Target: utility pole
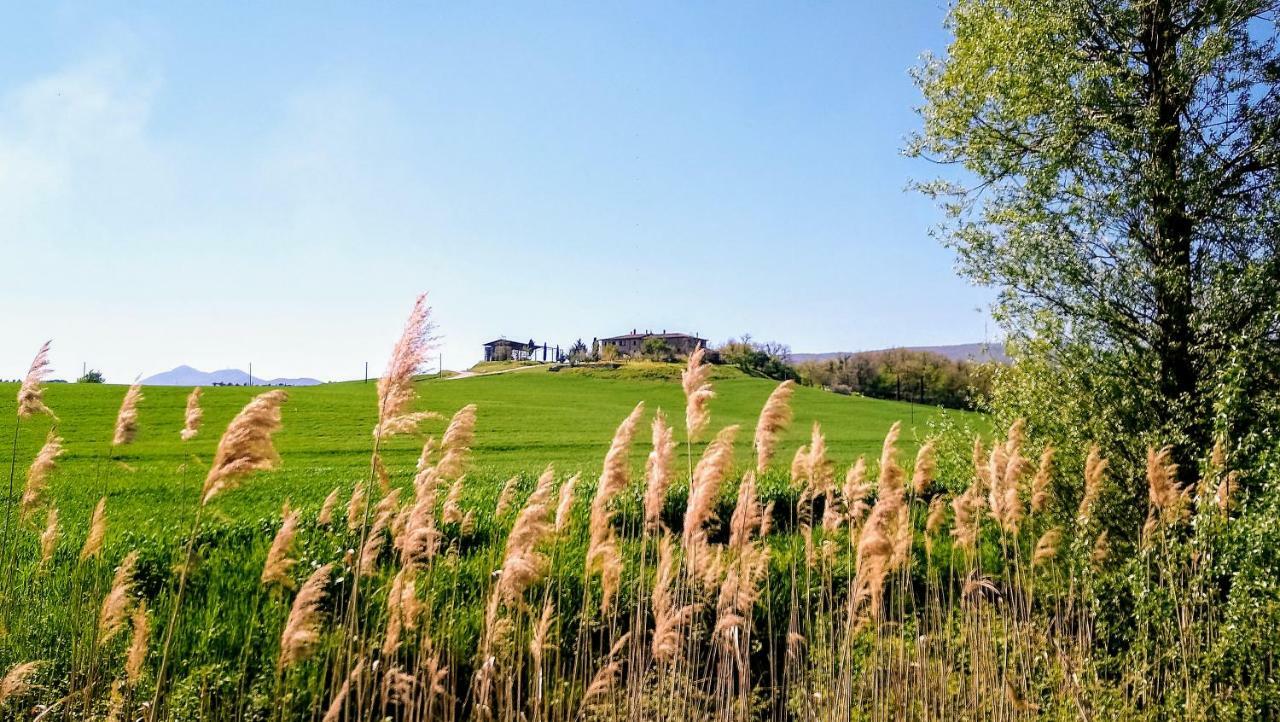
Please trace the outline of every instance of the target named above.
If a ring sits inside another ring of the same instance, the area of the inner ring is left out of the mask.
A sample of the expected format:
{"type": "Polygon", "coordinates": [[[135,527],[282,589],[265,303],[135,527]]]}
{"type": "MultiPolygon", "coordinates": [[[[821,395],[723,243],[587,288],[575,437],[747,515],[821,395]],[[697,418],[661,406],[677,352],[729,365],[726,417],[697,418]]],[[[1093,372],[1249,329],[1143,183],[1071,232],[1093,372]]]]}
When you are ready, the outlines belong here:
{"type": "Polygon", "coordinates": [[[366,383],[367,385],[368,379],[368,361],[364,362],[364,383],[366,383]]]}
{"type": "Polygon", "coordinates": [[[253,383],[252,362],[249,363],[248,380],[248,386],[252,387],[253,383]]]}

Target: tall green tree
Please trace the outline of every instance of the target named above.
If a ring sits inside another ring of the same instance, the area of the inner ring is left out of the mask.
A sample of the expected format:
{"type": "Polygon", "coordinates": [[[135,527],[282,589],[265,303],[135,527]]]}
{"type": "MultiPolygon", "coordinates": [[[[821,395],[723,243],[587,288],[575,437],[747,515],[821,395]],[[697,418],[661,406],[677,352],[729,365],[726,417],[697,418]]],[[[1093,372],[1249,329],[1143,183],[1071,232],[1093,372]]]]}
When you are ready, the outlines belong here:
{"type": "Polygon", "coordinates": [[[1056,378],[1039,397],[1045,422],[1069,425],[1090,435],[1133,440],[1127,451],[1136,457],[1143,443],[1172,443],[1187,475],[1218,433],[1237,441],[1258,440],[1275,418],[1265,409],[1267,396],[1276,388],[1280,329],[1280,177],[1280,62],[1276,40],[1280,3],[1253,0],[956,0],[946,22],[954,38],[943,57],[926,57],[915,75],[924,95],[923,127],[909,144],[908,153],[964,169],[919,186],[945,208],[948,220],[939,230],[969,278],[1000,289],[997,313],[1014,338],[1027,340],[1056,378]]]}

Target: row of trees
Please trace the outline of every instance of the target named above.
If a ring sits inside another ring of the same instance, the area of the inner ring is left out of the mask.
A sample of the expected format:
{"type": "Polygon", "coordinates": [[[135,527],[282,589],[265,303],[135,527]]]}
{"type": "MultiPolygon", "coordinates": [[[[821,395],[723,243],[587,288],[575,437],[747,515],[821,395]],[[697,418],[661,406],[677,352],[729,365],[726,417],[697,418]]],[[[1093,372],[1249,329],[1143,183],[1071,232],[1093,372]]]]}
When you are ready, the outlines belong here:
{"type": "Polygon", "coordinates": [[[869,397],[891,399],[963,409],[975,409],[991,391],[992,365],[953,360],[936,353],[903,349],[888,350],[851,354],[832,359],[804,362],[797,365],[796,370],[804,384],[824,387],[841,394],[858,393],[869,397]]]}

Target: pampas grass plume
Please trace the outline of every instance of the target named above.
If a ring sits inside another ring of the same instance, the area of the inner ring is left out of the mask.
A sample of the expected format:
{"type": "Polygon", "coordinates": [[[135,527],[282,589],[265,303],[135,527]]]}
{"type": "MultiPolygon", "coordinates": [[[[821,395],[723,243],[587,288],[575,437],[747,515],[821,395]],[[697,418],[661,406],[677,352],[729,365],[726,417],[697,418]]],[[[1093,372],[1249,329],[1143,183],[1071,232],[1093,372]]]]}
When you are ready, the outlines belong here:
{"type": "Polygon", "coordinates": [[[198,435],[203,419],[203,411],[200,405],[202,390],[198,385],[190,393],[187,398],[184,420],[184,426],[180,433],[180,437],[184,441],[191,440],[198,435]]]}
{"type": "Polygon", "coordinates": [[[43,389],[41,385],[50,372],[50,365],[48,357],[51,341],[46,341],[40,348],[33,360],[17,394],[17,415],[21,418],[27,418],[39,413],[44,413],[56,419],[52,411],[43,401],[43,389]]]}
{"type": "Polygon", "coordinates": [[[771,393],[761,411],[755,431],[753,446],[756,457],[756,472],[762,474],[774,456],[779,435],[790,424],[793,416],[790,401],[795,385],[794,381],[788,379],[779,384],[771,393]]]}
{"type": "Polygon", "coordinates": [[[320,603],[323,598],[332,568],[332,563],[317,568],[308,578],[302,586],[293,603],[281,636],[278,666],[284,669],[305,659],[313,650],[319,640],[321,620],[320,603]]]}

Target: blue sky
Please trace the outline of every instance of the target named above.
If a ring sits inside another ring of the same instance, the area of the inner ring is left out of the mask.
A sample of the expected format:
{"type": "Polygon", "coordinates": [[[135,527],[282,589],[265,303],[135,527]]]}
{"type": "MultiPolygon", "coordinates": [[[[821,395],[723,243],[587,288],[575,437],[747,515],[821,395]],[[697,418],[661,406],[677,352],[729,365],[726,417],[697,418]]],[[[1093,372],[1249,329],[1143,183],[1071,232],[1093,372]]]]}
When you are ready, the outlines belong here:
{"type": "Polygon", "coordinates": [[[118,382],[186,363],[206,369],[255,365],[255,373],[341,379],[380,369],[416,291],[431,292],[445,367],[464,367],[478,358],[481,342],[500,335],[563,343],[644,328],[693,331],[717,341],[746,332],[809,352],[978,341],[988,334],[988,292],[954,276],[952,255],[927,235],[938,211],[904,185],[938,170],[899,155],[919,98],[907,72],[924,50],[945,48],[942,3],[732,3],[400,4],[385,3],[139,4],[124,8],[98,3],[12,5],[0,30],[0,257],[9,263],[0,292],[0,377],[18,377],[41,341],[52,336],[58,375],[73,377],[84,360],[118,382]]]}

